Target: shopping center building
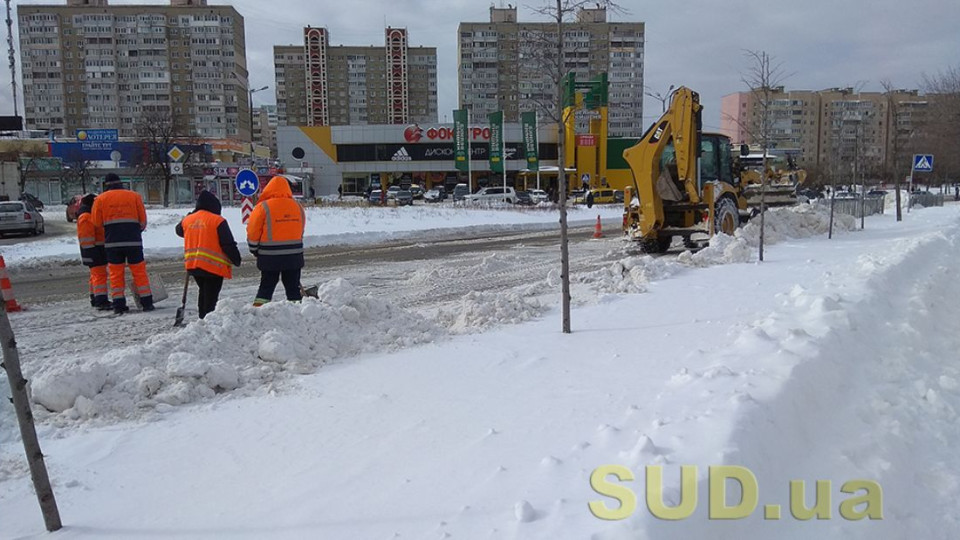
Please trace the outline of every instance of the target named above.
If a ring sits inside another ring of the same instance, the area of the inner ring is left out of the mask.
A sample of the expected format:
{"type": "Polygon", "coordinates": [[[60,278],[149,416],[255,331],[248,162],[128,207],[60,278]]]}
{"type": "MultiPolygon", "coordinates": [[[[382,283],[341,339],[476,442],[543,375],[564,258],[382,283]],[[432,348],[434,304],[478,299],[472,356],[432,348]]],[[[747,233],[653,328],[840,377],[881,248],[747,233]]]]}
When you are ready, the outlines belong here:
{"type": "MultiPolygon", "coordinates": [[[[453,124],[412,124],[408,125],[366,125],[302,127],[281,125],[277,130],[278,159],[287,172],[307,179],[317,197],[336,193],[342,184],[344,194],[363,194],[371,184],[416,183],[427,189],[439,184],[452,188],[456,183],[467,183],[467,173],[458,171],[454,161],[453,124]]],[[[503,173],[491,172],[488,160],[490,129],[488,125],[470,124],[469,133],[471,157],[469,178],[473,190],[484,185],[496,185],[503,182],[503,173]]],[[[536,187],[537,174],[527,170],[523,152],[520,123],[508,123],[503,125],[507,172],[506,184],[517,187],[536,187]]],[[[557,134],[555,124],[544,124],[538,130],[540,167],[557,169],[557,134]]],[[[548,189],[551,182],[543,172],[541,179],[543,189],[548,189]]],[[[556,175],[554,171],[552,182],[555,187],[556,175]]]]}

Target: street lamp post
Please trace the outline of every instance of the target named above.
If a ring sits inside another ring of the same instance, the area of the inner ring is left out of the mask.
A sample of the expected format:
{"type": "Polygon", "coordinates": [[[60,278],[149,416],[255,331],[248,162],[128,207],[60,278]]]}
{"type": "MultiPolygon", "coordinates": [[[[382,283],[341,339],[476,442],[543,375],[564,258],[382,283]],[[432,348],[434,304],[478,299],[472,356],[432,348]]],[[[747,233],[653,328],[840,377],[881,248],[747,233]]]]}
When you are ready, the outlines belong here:
{"type": "MultiPolygon", "coordinates": [[[[661,101],[662,107],[662,113],[665,113],[666,103],[669,99],[672,92],[674,88],[674,85],[671,85],[665,95],[655,92],[650,91],[645,93],[646,96],[652,97],[661,101]]],[[[648,90],[650,88],[645,86],[648,90]]]]}
{"type": "Polygon", "coordinates": [[[253,95],[254,93],[268,89],[268,85],[262,86],[264,87],[249,90],[249,107],[250,125],[251,147],[251,163],[254,159],[254,118],[253,95]]]}

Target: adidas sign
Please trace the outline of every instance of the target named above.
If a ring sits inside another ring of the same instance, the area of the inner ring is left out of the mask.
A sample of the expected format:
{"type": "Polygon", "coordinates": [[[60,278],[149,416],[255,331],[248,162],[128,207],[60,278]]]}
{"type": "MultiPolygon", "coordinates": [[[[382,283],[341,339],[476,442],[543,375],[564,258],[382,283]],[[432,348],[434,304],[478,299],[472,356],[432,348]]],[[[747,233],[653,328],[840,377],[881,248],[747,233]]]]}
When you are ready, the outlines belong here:
{"type": "Polygon", "coordinates": [[[391,157],[392,161],[412,161],[411,157],[405,148],[406,147],[402,147],[391,157]]]}

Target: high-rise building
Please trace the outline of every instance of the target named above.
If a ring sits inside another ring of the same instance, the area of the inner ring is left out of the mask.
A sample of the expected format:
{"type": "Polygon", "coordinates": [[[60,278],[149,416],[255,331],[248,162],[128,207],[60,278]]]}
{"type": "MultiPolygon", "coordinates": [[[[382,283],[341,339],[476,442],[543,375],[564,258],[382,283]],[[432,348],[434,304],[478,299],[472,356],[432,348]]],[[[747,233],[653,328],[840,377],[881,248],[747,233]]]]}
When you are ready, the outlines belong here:
{"type": "MultiPolygon", "coordinates": [[[[893,153],[902,153],[908,146],[910,134],[922,124],[928,102],[915,91],[898,90],[888,93],[855,91],[851,88],[837,88],[818,91],[796,90],[790,91],[778,86],[772,89],[769,98],[768,146],[781,154],[791,154],[802,167],[826,167],[856,160],[876,169],[888,164],[893,153]]],[[[721,131],[730,136],[733,142],[755,145],[762,143],[762,98],[750,91],[725,95],[721,102],[721,131]]]]}
{"type": "Polygon", "coordinates": [[[330,125],[427,123],[437,121],[437,64],[436,47],[409,47],[406,29],[386,28],[384,47],[331,45],[327,28],[306,27],[304,31],[304,45],[274,46],[278,124],[315,126],[330,125]]]}
{"type": "MultiPolygon", "coordinates": [[[[556,24],[543,22],[518,23],[516,7],[501,8],[491,7],[489,23],[460,22],[458,36],[459,106],[471,111],[474,118],[484,118],[488,113],[500,110],[504,111],[506,121],[517,122],[521,111],[539,110],[542,118],[552,118],[557,105],[556,63],[555,59],[557,38],[556,24]]],[[[563,72],[576,72],[578,81],[586,82],[604,71],[609,75],[609,106],[608,127],[610,136],[639,136],[643,131],[643,108],[644,22],[608,22],[605,8],[581,9],[576,22],[564,24],[563,72]]]]}
{"type": "Polygon", "coordinates": [[[254,131],[254,142],[267,147],[271,148],[271,155],[275,157],[277,149],[276,140],[276,129],[278,125],[277,105],[268,104],[262,105],[256,110],[254,121],[255,126],[254,131]]]}
{"type": "Polygon", "coordinates": [[[117,129],[121,137],[136,137],[139,124],[154,115],[173,119],[184,133],[206,138],[250,140],[251,133],[243,17],[231,5],[208,6],[206,0],[171,0],[169,5],[110,5],[107,0],[67,0],[66,5],[21,5],[17,6],[24,90],[24,114],[27,127],[71,136],[80,129],[117,129]]]}

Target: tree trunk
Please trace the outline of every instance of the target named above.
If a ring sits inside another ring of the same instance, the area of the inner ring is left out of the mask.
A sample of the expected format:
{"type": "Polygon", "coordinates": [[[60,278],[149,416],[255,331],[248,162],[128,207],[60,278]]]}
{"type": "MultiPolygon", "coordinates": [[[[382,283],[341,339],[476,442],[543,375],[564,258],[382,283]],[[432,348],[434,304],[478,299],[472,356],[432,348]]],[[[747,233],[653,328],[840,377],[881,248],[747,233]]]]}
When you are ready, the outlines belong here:
{"type": "Polygon", "coordinates": [[[556,0],[558,41],[557,51],[558,73],[557,71],[558,108],[558,179],[560,214],[560,232],[562,296],[562,333],[571,333],[569,263],[566,197],[567,183],[566,179],[565,162],[564,134],[565,124],[563,114],[564,108],[562,82],[565,71],[565,63],[563,53],[563,15],[562,0],[556,0]]]}
{"type": "Polygon", "coordinates": [[[6,371],[26,456],[30,470],[34,487],[41,509],[47,530],[51,532],[59,530],[62,526],[54,494],[48,476],[38,439],[26,389],[27,382],[23,377],[14,335],[6,310],[0,305],[0,344],[3,350],[3,366],[6,371]]]}

